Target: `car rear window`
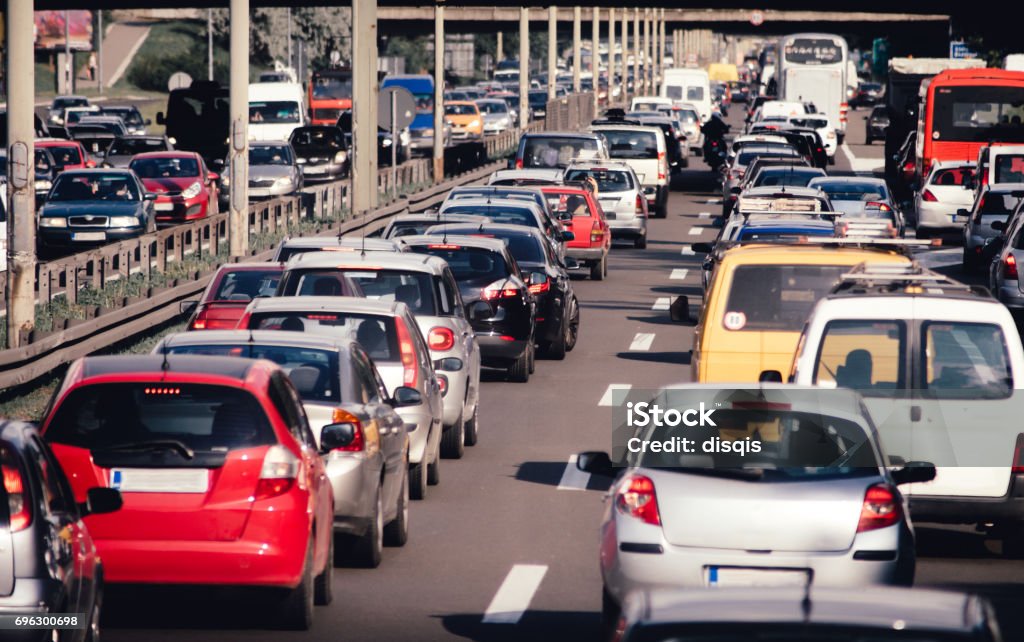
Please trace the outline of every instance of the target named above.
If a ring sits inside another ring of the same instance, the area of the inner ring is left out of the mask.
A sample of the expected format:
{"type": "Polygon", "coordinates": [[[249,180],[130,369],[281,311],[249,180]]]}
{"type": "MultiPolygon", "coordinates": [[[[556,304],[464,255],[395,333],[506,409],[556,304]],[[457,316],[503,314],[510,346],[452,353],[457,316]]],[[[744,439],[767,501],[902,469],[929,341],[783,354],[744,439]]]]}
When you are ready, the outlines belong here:
{"type": "Polygon", "coordinates": [[[209,301],[232,301],[245,302],[257,297],[269,297],[274,295],[282,272],[279,268],[275,270],[240,270],[222,274],[215,290],[209,301]]]}
{"type": "Polygon", "coordinates": [[[633,159],[658,159],[658,135],[652,132],[632,130],[613,130],[603,129],[599,132],[605,137],[609,146],[609,154],[612,158],[633,159]]]}
{"type": "Polygon", "coordinates": [[[1011,395],[1013,388],[1013,380],[1005,338],[1002,329],[996,324],[933,322],[923,323],[922,330],[924,338],[921,357],[924,363],[924,377],[923,388],[938,398],[971,399],[985,399],[1004,398],[1011,395]]]}
{"type": "Polygon", "coordinates": [[[556,167],[563,168],[568,166],[571,161],[583,155],[584,150],[591,153],[586,156],[595,157],[598,150],[597,139],[584,137],[529,136],[524,139],[522,156],[523,167],[556,167]]]}
{"type": "Polygon", "coordinates": [[[172,346],[165,349],[166,353],[176,355],[180,354],[265,359],[275,362],[287,373],[304,401],[333,402],[346,402],[351,400],[342,398],[339,388],[339,360],[337,352],[314,348],[250,343],[239,344],[209,344],[172,346]]]}
{"type": "Polygon", "coordinates": [[[560,193],[545,193],[545,197],[553,214],[559,218],[563,217],[568,213],[573,213],[573,216],[581,216],[588,217],[593,215],[588,202],[584,196],[578,194],[560,193]]]}
{"type": "Polygon", "coordinates": [[[833,288],[847,267],[842,266],[792,265],[744,265],[734,268],[723,318],[723,325],[730,331],[786,331],[799,332],[815,303],[833,288]]]}
{"type": "Polygon", "coordinates": [[[277,443],[267,415],[252,394],[242,389],[219,385],[155,382],[88,384],[73,390],[58,408],[45,433],[47,441],[96,451],[113,448],[125,452],[153,447],[151,442],[173,440],[195,451],[224,453],[231,450],[277,443]]]}
{"type": "Polygon", "coordinates": [[[979,204],[978,213],[983,216],[998,216],[1005,217],[1012,214],[1018,203],[1019,199],[1009,194],[990,192],[982,196],[979,204]]]}
{"type": "Polygon", "coordinates": [[[906,326],[902,321],[852,320],[837,320],[828,322],[824,331],[816,360],[814,375],[815,384],[855,389],[865,396],[891,396],[906,386],[905,362],[906,326]]]}
{"type": "Polygon", "coordinates": [[[432,226],[437,224],[437,221],[408,221],[406,222],[399,222],[393,223],[388,233],[387,238],[393,238],[405,236],[410,236],[422,234],[427,229],[432,226]]]}
{"type": "Polygon", "coordinates": [[[55,145],[53,146],[47,146],[54,158],[56,163],[62,166],[79,164],[83,162],[77,146],[73,145],[55,145]]]}
{"type": "Polygon", "coordinates": [[[887,198],[887,192],[884,186],[879,184],[840,183],[816,183],[812,186],[823,190],[832,201],[870,201],[883,200],[887,198]]]}
{"type": "Polygon", "coordinates": [[[593,169],[578,169],[567,172],[565,181],[582,181],[589,177],[594,178],[598,185],[598,193],[627,191],[636,188],[630,172],[623,170],[603,169],[595,168],[593,169]]]}
{"type": "Polygon", "coordinates": [[[996,157],[994,169],[994,182],[1019,183],[1024,183],[1024,154],[1001,154],[996,157]]]}
{"type": "Polygon", "coordinates": [[[964,186],[969,184],[973,181],[974,171],[972,168],[951,168],[949,169],[944,169],[934,172],[931,178],[931,184],[939,186],[964,186]]]}
{"type": "Polygon", "coordinates": [[[432,316],[440,314],[437,296],[433,276],[428,273],[397,270],[346,270],[345,274],[360,286],[366,298],[388,302],[397,301],[405,303],[413,314],[421,314],[432,316]]]}
{"type": "Polygon", "coordinates": [[[789,169],[766,169],[758,174],[752,187],[768,186],[805,187],[813,179],[823,175],[819,172],[815,172],[801,171],[789,169]]]}
{"type": "Polygon", "coordinates": [[[360,342],[371,358],[379,362],[398,362],[399,356],[395,323],[392,317],[378,315],[347,312],[321,311],[255,311],[250,318],[247,328],[257,330],[278,330],[311,333],[360,342]]]}
{"type": "Polygon", "coordinates": [[[744,149],[742,147],[736,160],[736,166],[747,166],[755,159],[761,157],[799,157],[798,152],[790,146],[776,145],[768,148],[744,149]]]}
{"type": "Polygon", "coordinates": [[[531,227],[539,227],[535,216],[529,209],[522,207],[507,207],[496,205],[481,206],[475,205],[454,205],[444,208],[444,213],[474,215],[486,217],[496,223],[520,225],[531,227]]]}
{"type": "Polygon", "coordinates": [[[486,248],[469,247],[440,242],[436,244],[416,246],[412,248],[414,252],[436,256],[445,259],[448,263],[454,277],[459,284],[467,284],[475,286],[485,286],[497,280],[507,278],[511,273],[511,267],[506,262],[502,254],[486,248]]]}

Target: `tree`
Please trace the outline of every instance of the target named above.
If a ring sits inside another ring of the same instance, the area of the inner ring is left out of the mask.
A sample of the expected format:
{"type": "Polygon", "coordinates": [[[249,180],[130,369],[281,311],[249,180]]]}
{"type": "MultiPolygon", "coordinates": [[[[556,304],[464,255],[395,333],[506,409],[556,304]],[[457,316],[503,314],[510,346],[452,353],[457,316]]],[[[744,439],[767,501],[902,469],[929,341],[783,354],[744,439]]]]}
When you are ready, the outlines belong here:
{"type": "MultiPolygon", "coordinates": [[[[347,7],[299,7],[291,11],[291,30],[293,41],[293,57],[297,41],[305,42],[304,54],[312,67],[329,66],[331,51],[339,51],[342,63],[351,61],[351,9],[347,7]]],[[[257,65],[270,65],[276,60],[286,62],[288,49],[288,12],[286,8],[255,8],[250,15],[250,63],[257,65]]],[[[214,10],[214,37],[226,45],[230,38],[230,19],[228,10],[214,10]]]]}

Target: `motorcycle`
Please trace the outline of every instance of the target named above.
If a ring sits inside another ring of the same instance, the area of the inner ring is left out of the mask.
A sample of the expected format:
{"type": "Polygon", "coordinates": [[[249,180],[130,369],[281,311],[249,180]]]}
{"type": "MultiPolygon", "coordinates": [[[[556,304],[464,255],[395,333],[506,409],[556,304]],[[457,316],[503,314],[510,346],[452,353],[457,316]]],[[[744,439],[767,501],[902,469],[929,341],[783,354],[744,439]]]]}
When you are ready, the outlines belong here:
{"type": "Polygon", "coordinates": [[[705,144],[703,158],[712,171],[719,171],[726,161],[727,157],[727,152],[724,139],[720,138],[708,139],[705,144]]]}

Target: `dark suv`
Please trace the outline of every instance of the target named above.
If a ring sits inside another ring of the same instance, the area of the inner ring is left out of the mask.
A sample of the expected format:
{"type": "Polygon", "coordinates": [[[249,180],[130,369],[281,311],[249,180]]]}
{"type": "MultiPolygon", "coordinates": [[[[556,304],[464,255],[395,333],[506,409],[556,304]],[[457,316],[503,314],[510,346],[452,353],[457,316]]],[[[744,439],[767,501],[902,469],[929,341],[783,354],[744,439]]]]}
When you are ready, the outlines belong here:
{"type": "MultiPolygon", "coordinates": [[[[0,470],[3,474],[0,489],[0,614],[47,613],[74,614],[85,618],[85,622],[66,623],[77,625],[77,630],[65,630],[69,640],[99,641],[99,626],[103,576],[102,567],[91,537],[82,519],[85,515],[113,512],[122,506],[120,491],[109,488],[90,487],[80,503],[76,500],[69,483],[52,452],[41,439],[34,426],[22,422],[6,421],[0,424],[0,470]]],[[[51,640],[51,630],[26,629],[22,631],[5,631],[2,640],[51,640]]]]}

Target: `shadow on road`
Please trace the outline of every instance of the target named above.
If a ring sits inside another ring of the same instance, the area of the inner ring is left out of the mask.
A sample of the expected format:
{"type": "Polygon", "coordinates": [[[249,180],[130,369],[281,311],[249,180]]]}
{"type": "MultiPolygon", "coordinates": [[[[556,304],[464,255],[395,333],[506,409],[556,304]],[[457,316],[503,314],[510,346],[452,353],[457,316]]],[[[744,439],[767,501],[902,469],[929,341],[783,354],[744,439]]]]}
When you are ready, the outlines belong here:
{"type": "MultiPolygon", "coordinates": [[[[564,461],[528,461],[520,463],[514,476],[515,480],[556,487],[558,486],[568,464],[564,461]]],[[[586,490],[599,491],[607,491],[611,484],[611,478],[594,475],[590,475],[586,490]]]]}
{"type": "Polygon", "coordinates": [[[599,639],[600,615],[596,612],[528,611],[517,624],[494,624],[482,622],[482,614],[461,614],[438,616],[448,632],[466,639],[482,642],[521,642],[525,640],[532,642],[592,642],[599,639]]]}
{"type": "Polygon", "coordinates": [[[283,593],[264,589],[250,589],[234,587],[119,585],[107,584],[103,604],[102,626],[111,629],[172,629],[257,630],[277,629],[276,608],[283,593]]]}

